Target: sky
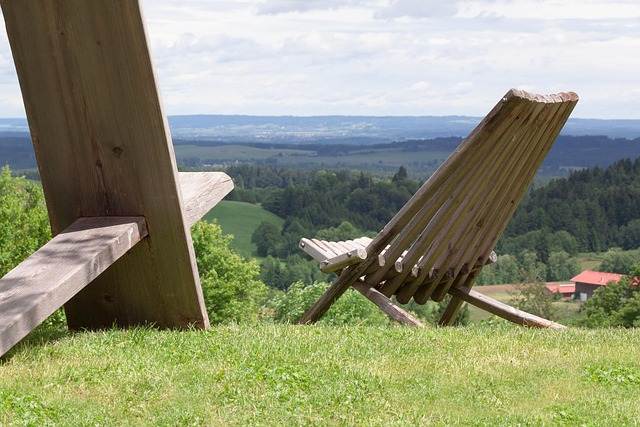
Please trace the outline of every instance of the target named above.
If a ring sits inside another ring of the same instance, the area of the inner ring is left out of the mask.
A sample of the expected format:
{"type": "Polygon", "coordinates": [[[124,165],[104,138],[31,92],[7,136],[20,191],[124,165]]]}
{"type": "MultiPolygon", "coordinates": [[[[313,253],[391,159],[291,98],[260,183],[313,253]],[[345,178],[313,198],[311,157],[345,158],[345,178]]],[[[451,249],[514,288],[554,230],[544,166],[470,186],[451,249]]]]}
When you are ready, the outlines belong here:
{"type": "MultiPolygon", "coordinates": [[[[634,0],[195,0],[141,0],[159,85],[167,114],[329,115],[484,115],[511,86],[540,93],[575,90],[581,98],[573,117],[640,119],[640,1],[634,0]]],[[[0,118],[25,116],[6,34],[0,30],[0,118]]]]}

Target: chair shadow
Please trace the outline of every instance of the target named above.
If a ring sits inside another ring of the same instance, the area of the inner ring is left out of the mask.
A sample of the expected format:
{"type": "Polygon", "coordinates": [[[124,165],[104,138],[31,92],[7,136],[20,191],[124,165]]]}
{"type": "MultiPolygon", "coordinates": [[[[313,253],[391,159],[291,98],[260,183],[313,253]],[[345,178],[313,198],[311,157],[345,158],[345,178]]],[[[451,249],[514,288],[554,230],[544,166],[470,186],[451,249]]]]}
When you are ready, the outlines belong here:
{"type": "Polygon", "coordinates": [[[45,323],[38,326],[23,339],[0,358],[0,368],[11,361],[15,356],[23,352],[42,347],[47,344],[54,343],[64,338],[71,336],[76,333],[67,329],[66,325],[53,325],[45,323]]]}

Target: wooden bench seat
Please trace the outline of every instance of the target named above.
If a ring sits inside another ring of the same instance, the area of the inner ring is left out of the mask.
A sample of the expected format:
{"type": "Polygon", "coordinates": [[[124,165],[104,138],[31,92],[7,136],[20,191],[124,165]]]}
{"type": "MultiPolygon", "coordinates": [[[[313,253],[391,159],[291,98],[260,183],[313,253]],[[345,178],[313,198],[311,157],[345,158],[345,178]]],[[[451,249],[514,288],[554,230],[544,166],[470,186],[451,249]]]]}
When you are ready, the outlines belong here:
{"type": "MultiPolygon", "coordinates": [[[[0,279],[0,357],[55,311],[65,304],[132,248],[148,235],[144,217],[85,217],[77,220],[70,226],[0,279]]],[[[226,174],[218,172],[179,173],[181,191],[183,196],[185,220],[190,227],[207,213],[227,194],[233,189],[233,182],[226,174]]]]}

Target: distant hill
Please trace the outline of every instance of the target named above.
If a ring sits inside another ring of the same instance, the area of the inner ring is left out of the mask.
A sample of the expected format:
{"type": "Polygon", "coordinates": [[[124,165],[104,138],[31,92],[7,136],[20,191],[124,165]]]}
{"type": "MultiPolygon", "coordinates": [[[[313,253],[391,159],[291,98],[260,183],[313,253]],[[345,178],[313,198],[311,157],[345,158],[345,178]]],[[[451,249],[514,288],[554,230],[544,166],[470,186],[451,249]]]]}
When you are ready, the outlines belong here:
{"type": "MultiPolygon", "coordinates": [[[[198,139],[215,139],[233,142],[294,142],[298,143],[311,142],[369,144],[412,139],[429,139],[441,137],[465,137],[479,122],[481,117],[457,116],[390,116],[386,117],[366,116],[317,116],[305,117],[283,116],[246,116],[199,115],[195,116],[170,116],[169,121],[174,136],[181,138],[198,139]]],[[[570,119],[563,131],[563,135],[602,135],[614,138],[627,138],[632,139],[640,137],[640,120],[570,119]]]]}
{"type": "Polygon", "coordinates": [[[272,222],[280,228],[284,221],[283,219],[257,205],[243,202],[226,200],[221,202],[203,218],[208,221],[216,220],[221,226],[225,234],[231,234],[235,237],[230,245],[242,255],[246,257],[254,257],[256,248],[251,241],[251,237],[255,229],[264,221],[272,222]]]}
{"type": "MultiPolygon", "coordinates": [[[[307,117],[289,116],[204,115],[169,116],[169,122],[173,136],[180,139],[215,140],[230,142],[305,143],[370,144],[416,139],[429,139],[441,137],[465,137],[478,123],[481,117],[459,116],[312,116],[307,117]]],[[[613,138],[623,138],[634,139],[640,137],[640,120],[570,119],[563,131],[563,135],[601,135],[613,138]]],[[[6,118],[0,120],[0,134],[9,133],[13,136],[29,133],[25,118],[6,118]]]]}
{"type": "MultiPolygon", "coordinates": [[[[370,144],[311,142],[301,143],[253,142],[235,142],[203,140],[174,139],[178,164],[184,167],[195,169],[210,168],[221,169],[240,163],[259,164],[298,169],[338,169],[363,170],[384,175],[394,174],[400,166],[405,166],[413,176],[421,178],[431,174],[461,141],[460,136],[430,139],[418,139],[370,144]]],[[[619,138],[614,139],[603,136],[571,136],[561,135],[546,159],[540,172],[540,176],[550,177],[565,176],[572,170],[596,166],[605,167],[620,159],[640,157],[640,138],[634,140],[619,138]]],[[[9,164],[14,170],[35,169],[35,157],[27,136],[0,137],[0,165],[9,164]]]]}

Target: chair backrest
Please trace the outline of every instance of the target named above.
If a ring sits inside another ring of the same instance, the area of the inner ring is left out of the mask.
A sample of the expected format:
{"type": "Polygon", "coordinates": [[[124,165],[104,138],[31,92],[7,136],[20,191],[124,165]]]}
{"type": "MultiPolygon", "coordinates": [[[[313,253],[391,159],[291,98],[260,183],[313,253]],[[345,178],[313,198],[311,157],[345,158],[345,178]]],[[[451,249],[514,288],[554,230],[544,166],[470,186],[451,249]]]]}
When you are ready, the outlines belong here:
{"type": "Polygon", "coordinates": [[[400,303],[408,302],[412,297],[419,303],[425,303],[430,297],[439,301],[453,284],[463,284],[475,276],[487,261],[498,238],[504,229],[578,100],[576,93],[563,93],[545,96],[531,94],[518,90],[510,90],[486,117],[383,229],[367,248],[368,260],[365,281],[369,286],[376,287],[387,296],[395,295],[400,303]]]}

